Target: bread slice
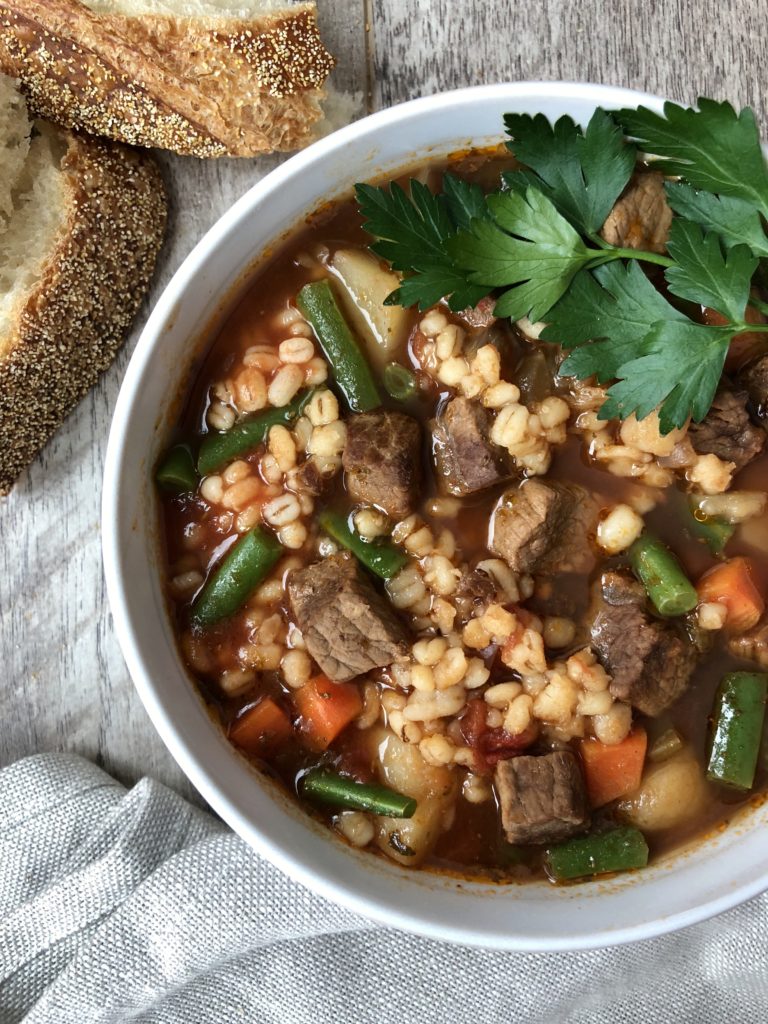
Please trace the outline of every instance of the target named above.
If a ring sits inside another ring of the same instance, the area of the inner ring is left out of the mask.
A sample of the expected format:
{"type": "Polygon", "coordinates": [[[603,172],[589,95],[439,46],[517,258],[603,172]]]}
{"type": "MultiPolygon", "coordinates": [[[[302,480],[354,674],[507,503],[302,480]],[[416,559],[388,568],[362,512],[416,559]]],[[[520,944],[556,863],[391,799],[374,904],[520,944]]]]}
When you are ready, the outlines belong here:
{"type": "Polygon", "coordinates": [[[150,154],[107,141],[76,134],[42,122],[30,123],[12,82],[0,75],[0,173],[2,180],[0,199],[8,192],[7,210],[0,212],[0,495],[5,494],[69,411],[113,359],[146,292],[162,240],[166,217],[165,193],[159,169],[150,154]],[[5,173],[7,167],[14,180],[10,188],[5,173]]]}
{"type": "Polygon", "coordinates": [[[245,0],[233,6],[214,0],[4,0],[0,5],[0,71],[18,77],[35,115],[74,128],[137,145],[158,147],[197,157],[240,156],[297,148],[311,140],[314,125],[322,118],[322,86],[334,62],[319,38],[314,3],[287,4],[265,0],[245,0]]]}

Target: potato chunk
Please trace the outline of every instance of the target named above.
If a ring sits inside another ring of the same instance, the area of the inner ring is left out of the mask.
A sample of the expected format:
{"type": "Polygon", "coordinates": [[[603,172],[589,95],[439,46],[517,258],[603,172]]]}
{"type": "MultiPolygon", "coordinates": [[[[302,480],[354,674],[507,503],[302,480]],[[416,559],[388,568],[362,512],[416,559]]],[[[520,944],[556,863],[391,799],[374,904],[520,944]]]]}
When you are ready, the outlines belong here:
{"type": "Polygon", "coordinates": [[[382,730],[383,737],[377,747],[381,760],[380,781],[398,792],[415,798],[418,802],[417,810],[410,820],[379,816],[375,818],[376,843],[386,855],[407,866],[416,866],[430,854],[440,836],[448,826],[458,791],[458,785],[454,774],[449,768],[431,766],[425,761],[416,745],[403,742],[391,732],[382,730]]]}
{"type": "Polygon", "coordinates": [[[618,804],[618,809],[624,818],[644,832],[653,833],[682,825],[694,819],[704,808],[707,798],[707,785],[702,768],[688,747],[683,749],[679,754],[661,763],[651,766],[645,773],[640,786],[634,794],[618,804]]]}
{"type": "Polygon", "coordinates": [[[384,306],[384,300],[401,285],[401,279],[397,274],[387,269],[371,254],[359,249],[343,249],[336,252],[329,264],[343,287],[343,297],[346,310],[366,342],[366,353],[380,367],[392,360],[406,340],[410,324],[410,316],[408,311],[398,306],[384,306]]]}

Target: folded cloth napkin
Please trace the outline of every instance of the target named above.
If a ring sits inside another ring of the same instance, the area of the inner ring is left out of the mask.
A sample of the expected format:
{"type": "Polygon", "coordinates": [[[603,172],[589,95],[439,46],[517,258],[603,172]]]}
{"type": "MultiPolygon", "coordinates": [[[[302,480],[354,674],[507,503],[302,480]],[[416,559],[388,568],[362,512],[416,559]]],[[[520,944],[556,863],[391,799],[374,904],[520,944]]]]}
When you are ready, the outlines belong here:
{"type": "Polygon", "coordinates": [[[57,1024],[148,1022],[155,1024],[322,1024],[398,1022],[402,1024],[480,1024],[484,1022],[603,1024],[724,1021],[735,1024],[766,1020],[768,1005],[768,901],[766,896],[685,932],[624,947],[577,954],[521,954],[492,952],[439,943],[377,926],[310,893],[263,860],[223,826],[158,783],[146,779],[128,791],[91,763],[72,755],[50,754],[31,757],[0,771],[0,1023],[57,1024]]]}

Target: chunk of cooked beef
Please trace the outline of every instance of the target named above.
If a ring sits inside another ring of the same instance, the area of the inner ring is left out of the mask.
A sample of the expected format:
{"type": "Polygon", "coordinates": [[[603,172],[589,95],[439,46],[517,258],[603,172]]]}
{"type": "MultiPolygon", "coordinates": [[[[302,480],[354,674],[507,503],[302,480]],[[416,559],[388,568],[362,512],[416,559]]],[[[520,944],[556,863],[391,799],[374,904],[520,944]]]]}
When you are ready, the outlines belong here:
{"type": "Polygon", "coordinates": [[[768,670],[768,621],[764,618],[755,626],[743,634],[730,638],[728,642],[728,651],[736,657],[753,662],[762,669],[768,670]]]}
{"type": "Polygon", "coordinates": [[[533,478],[525,481],[518,487],[508,489],[501,497],[493,515],[490,547],[517,572],[589,571],[594,561],[589,535],[595,529],[598,511],[597,503],[579,486],[548,482],[533,478]]]}
{"type": "Polygon", "coordinates": [[[475,493],[508,479],[510,475],[502,453],[489,439],[491,426],[489,415],[483,406],[476,402],[463,397],[456,397],[449,401],[438,415],[433,428],[434,443],[433,448],[438,482],[442,490],[454,495],[463,496],[475,493]]]}
{"type": "Polygon", "coordinates": [[[378,593],[352,556],[346,553],[332,556],[292,573],[288,580],[288,592],[293,615],[303,635],[308,652],[328,677],[337,681],[345,681],[400,660],[407,652],[407,634],[404,626],[384,598],[378,593]]]}
{"type": "Polygon", "coordinates": [[[640,711],[652,717],[658,716],[673,704],[687,690],[697,659],[697,652],[687,637],[672,623],[652,618],[646,610],[646,599],[642,586],[624,573],[606,572],[602,576],[591,623],[591,646],[611,678],[610,690],[614,697],[628,702],[640,711]]]}
{"type": "Polygon", "coordinates": [[[672,211],[667,202],[663,175],[655,170],[636,173],[611,210],[601,230],[602,237],[612,245],[661,253],[665,253],[672,219],[672,211]]]}
{"type": "Polygon", "coordinates": [[[563,840],[588,827],[590,818],[583,776],[577,757],[570,751],[556,751],[545,755],[535,756],[519,756],[498,762],[495,772],[495,782],[501,809],[501,819],[508,842],[516,844],[532,844],[563,840]]]}
{"type": "Polygon", "coordinates": [[[749,398],[751,411],[755,419],[768,430],[768,355],[763,355],[739,373],[739,381],[747,391],[749,398]]]}
{"type": "Polygon", "coordinates": [[[409,515],[417,498],[421,481],[421,430],[418,422],[404,413],[379,410],[352,416],[347,422],[347,436],[342,459],[347,487],[354,500],[377,505],[394,518],[402,518],[409,515]]]}
{"type": "Polygon", "coordinates": [[[712,406],[704,419],[698,424],[692,423],[689,428],[688,435],[696,451],[701,454],[712,453],[727,462],[735,463],[737,469],[741,469],[761,453],[765,444],[766,433],[751,422],[747,406],[747,394],[726,386],[721,386],[715,395],[712,406]]]}
{"type": "Polygon", "coordinates": [[[482,614],[494,600],[496,595],[496,586],[488,574],[477,568],[463,573],[451,598],[457,610],[459,621],[465,623],[474,616],[482,614]]]}

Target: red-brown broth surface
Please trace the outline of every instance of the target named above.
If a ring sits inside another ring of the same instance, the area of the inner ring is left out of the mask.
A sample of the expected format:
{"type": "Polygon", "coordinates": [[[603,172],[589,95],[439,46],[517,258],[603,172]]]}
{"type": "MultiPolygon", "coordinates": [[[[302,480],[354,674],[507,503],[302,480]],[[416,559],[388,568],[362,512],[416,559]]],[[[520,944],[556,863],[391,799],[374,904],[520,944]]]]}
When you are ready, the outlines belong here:
{"type": "MultiPolygon", "coordinates": [[[[256,340],[277,345],[284,335],[268,327],[271,315],[288,305],[312,275],[300,262],[300,255],[322,245],[332,252],[342,246],[367,245],[353,201],[344,201],[315,216],[258,273],[212,341],[194,378],[173,440],[189,441],[204,432],[211,383],[225,375],[237,357],[256,340]]],[[[428,865],[509,881],[542,878],[540,848],[513,848],[504,842],[495,801],[473,804],[458,798],[454,825],[442,836],[428,865]]],[[[718,682],[726,672],[749,666],[728,655],[723,638],[715,634],[710,652],[701,659],[687,694],[658,720],[642,720],[651,740],[671,725],[690,743],[700,763],[704,765],[708,717],[718,682]]],[[[289,693],[276,670],[263,672],[254,687],[239,698],[224,698],[213,677],[234,660],[237,650],[248,639],[243,628],[225,622],[206,631],[205,643],[216,665],[210,673],[189,670],[225,731],[241,711],[266,693],[289,704],[289,693]]],[[[170,567],[187,553],[184,539],[191,527],[202,532],[203,570],[210,569],[237,537],[233,530],[226,534],[211,526],[202,501],[186,497],[163,499],[163,513],[166,563],[170,567]]],[[[606,506],[622,500],[633,485],[588,462],[581,439],[574,436],[556,450],[548,477],[582,484],[606,506]]],[[[704,544],[688,536],[680,526],[677,512],[683,493],[674,486],[665,491],[665,500],[646,516],[646,523],[676,552],[691,580],[716,563],[704,544]]],[[[738,796],[710,783],[707,810],[692,824],[648,837],[653,857],[723,824],[754,795],[738,796]]],[[[450,526],[459,542],[463,558],[472,563],[487,554],[488,521],[502,487],[464,501],[456,520],[434,522],[435,528],[450,526]]],[[[295,794],[297,777],[318,758],[295,740],[254,764],[282,780],[288,791],[295,794]]],[[[364,779],[376,777],[365,734],[351,727],[331,746],[330,761],[364,779]]],[[[560,575],[555,581],[557,595],[577,622],[587,609],[590,584],[602,568],[620,561],[595,554],[595,568],[591,576],[560,575]]],[[[501,348],[506,379],[520,380],[521,368],[535,389],[536,373],[530,374],[530,345],[508,329],[501,348]]],[[[749,555],[762,593],[768,585],[768,559],[766,552],[748,544],[736,532],[727,553],[749,555]]],[[[764,454],[739,475],[734,487],[764,490],[768,484],[768,458],[764,454]]],[[[442,395],[433,388],[407,403],[406,411],[427,423],[442,395]]],[[[479,156],[456,167],[487,176],[498,173],[498,163],[479,156]]],[[[317,502],[316,509],[344,503],[344,484],[340,473],[332,489],[317,502]]],[[[172,604],[173,620],[180,635],[189,628],[189,604],[172,604]]],[[[436,493],[426,440],[424,502],[436,493]]],[[[765,758],[761,758],[754,793],[766,786],[765,758]]],[[[299,554],[307,563],[317,558],[309,542],[299,554]]],[[[308,811],[330,822],[333,813],[307,807],[308,811]]],[[[403,350],[399,361],[413,366],[411,354],[403,350]]],[[[596,819],[612,817],[610,808],[597,814],[596,819]]],[[[256,464],[259,451],[245,457],[256,464]]],[[[497,679],[510,676],[502,666],[497,679]]],[[[403,408],[389,399],[390,407],[403,408]]],[[[440,173],[432,168],[432,180],[440,173]]]]}

